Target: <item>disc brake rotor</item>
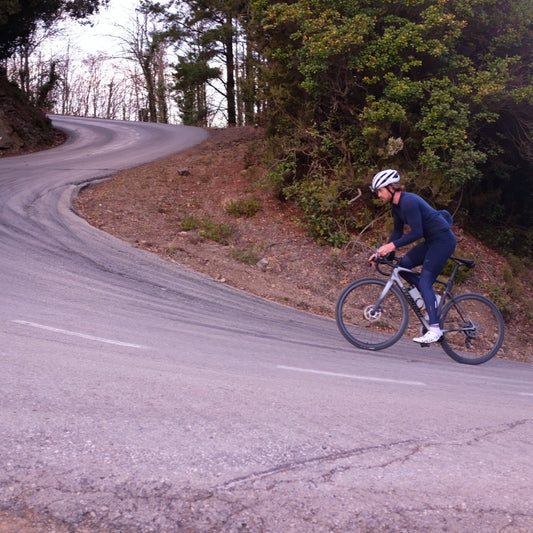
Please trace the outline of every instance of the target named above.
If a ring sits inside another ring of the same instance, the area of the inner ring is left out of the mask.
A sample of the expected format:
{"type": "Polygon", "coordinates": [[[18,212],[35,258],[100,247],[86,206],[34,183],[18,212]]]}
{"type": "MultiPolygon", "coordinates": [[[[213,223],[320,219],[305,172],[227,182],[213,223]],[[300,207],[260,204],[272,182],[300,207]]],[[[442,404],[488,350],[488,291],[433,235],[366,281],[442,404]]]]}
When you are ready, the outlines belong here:
{"type": "Polygon", "coordinates": [[[381,317],[382,311],[379,307],[377,310],[374,306],[370,305],[364,309],[364,315],[365,319],[371,322],[374,322],[378,321],[381,317]]]}

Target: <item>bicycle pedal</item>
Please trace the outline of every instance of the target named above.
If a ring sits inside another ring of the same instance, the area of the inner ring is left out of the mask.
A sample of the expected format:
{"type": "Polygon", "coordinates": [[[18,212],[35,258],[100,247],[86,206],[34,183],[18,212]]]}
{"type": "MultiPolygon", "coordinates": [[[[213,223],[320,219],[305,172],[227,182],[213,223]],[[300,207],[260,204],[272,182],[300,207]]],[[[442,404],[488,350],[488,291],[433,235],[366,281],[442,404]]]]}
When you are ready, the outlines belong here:
{"type": "Polygon", "coordinates": [[[428,343],[420,343],[420,347],[425,348],[431,347],[430,346],[430,344],[428,343]]]}

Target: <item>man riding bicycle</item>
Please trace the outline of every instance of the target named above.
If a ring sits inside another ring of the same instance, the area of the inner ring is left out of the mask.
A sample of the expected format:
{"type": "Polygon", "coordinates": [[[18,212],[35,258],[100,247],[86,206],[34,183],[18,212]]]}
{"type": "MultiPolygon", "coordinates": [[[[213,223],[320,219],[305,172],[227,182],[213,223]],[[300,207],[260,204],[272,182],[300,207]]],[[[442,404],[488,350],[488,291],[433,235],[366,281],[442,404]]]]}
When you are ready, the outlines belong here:
{"type": "MultiPolygon", "coordinates": [[[[416,286],[422,295],[429,318],[430,328],[424,335],[413,339],[417,343],[425,344],[437,342],[443,336],[438,321],[437,310],[438,306],[433,284],[456,248],[456,238],[451,229],[451,216],[446,212],[436,210],[418,195],[404,191],[404,187],[398,183],[400,179],[399,173],[392,168],[378,172],[373,178],[370,189],[385,203],[391,203],[394,227],[388,242],[377,250],[378,256],[383,257],[397,249],[423,238],[424,240],[412,248],[400,261],[400,265],[409,269],[422,265],[421,275],[406,273],[402,274],[406,281],[416,286]],[[406,223],[410,229],[409,233],[404,232],[406,223]]],[[[369,260],[371,261],[376,257],[374,253],[369,260]]]]}

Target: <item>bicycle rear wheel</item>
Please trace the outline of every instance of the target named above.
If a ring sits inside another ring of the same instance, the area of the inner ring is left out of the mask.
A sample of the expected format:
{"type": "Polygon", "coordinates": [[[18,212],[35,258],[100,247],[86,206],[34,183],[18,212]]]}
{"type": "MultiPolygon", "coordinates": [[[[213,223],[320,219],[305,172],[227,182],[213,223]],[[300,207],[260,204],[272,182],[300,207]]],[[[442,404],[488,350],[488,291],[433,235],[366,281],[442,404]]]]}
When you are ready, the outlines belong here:
{"type": "Polygon", "coordinates": [[[363,278],[348,285],[341,294],[336,306],[336,319],[337,325],[343,336],[356,347],[369,350],[379,350],[389,347],[400,339],[406,329],[408,321],[408,307],[402,295],[397,287],[392,286],[378,308],[374,307],[387,283],[379,278],[363,278]]]}
{"type": "Polygon", "coordinates": [[[449,356],[459,363],[475,365],[483,363],[494,357],[501,347],[504,339],[504,323],[502,315],[494,303],[484,296],[476,294],[464,294],[456,297],[444,307],[440,321],[441,329],[445,332],[441,340],[442,347],[449,356]]]}

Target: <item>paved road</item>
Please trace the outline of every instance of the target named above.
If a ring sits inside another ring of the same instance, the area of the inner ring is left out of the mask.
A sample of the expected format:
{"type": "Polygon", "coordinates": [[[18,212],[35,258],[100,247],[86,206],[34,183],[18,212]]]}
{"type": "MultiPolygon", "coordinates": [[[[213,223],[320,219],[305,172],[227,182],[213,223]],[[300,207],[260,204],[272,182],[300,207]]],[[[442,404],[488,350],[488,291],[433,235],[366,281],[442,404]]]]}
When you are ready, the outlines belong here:
{"type": "Polygon", "coordinates": [[[376,355],[355,350],[343,340],[332,321],[264,301],[162,260],[92,228],[69,208],[78,184],[178,151],[203,139],[206,133],[196,129],[56,117],[55,123],[72,134],[67,145],[38,154],[0,160],[0,366],[0,512],[30,513],[61,531],[164,532],[226,532],[533,531],[533,367],[496,359],[478,368],[453,363],[440,349],[422,349],[407,341],[376,355]]]}

